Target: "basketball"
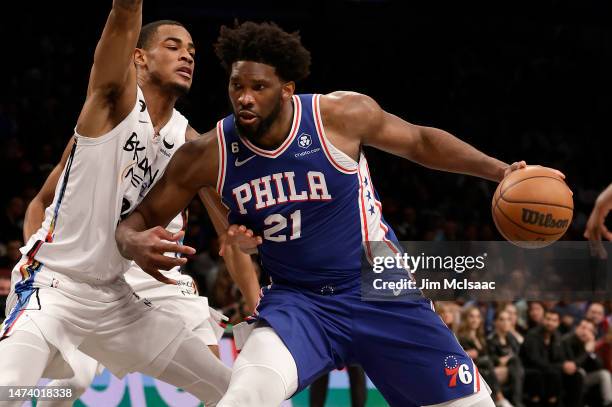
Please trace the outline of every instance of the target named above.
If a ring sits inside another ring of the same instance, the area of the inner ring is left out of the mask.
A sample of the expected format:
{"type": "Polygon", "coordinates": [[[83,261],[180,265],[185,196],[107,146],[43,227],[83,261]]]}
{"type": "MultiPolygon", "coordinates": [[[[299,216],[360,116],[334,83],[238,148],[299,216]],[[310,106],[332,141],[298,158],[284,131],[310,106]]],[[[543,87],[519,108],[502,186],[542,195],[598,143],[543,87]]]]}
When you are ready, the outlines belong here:
{"type": "Polygon", "coordinates": [[[518,246],[526,248],[539,248],[547,246],[559,239],[567,230],[571,222],[574,208],[572,194],[568,186],[560,176],[550,169],[539,166],[529,166],[525,168],[514,171],[502,180],[495,192],[492,202],[492,215],[497,228],[504,238],[518,246]]]}

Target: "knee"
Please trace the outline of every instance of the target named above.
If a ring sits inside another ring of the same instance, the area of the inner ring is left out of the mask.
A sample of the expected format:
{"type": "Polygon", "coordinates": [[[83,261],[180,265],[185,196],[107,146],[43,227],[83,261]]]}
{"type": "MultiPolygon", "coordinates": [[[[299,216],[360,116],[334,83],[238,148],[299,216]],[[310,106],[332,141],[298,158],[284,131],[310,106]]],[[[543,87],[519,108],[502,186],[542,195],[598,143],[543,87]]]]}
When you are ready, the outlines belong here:
{"type": "Polygon", "coordinates": [[[244,365],[233,371],[229,389],[217,406],[222,407],[276,407],[284,400],[288,397],[287,392],[287,387],[281,375],[273,369],[259,365],[244,365]]]}

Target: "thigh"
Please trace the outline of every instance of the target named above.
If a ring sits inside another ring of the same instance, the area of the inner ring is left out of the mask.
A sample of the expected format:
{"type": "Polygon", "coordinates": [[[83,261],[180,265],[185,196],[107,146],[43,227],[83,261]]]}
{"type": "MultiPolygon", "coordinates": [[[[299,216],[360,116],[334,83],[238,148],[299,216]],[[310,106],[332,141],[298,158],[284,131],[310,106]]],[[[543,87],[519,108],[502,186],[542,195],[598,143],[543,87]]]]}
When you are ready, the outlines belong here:
{"type": "Polygon", "coordinates": [[[5,386],[35,386],[38,381],[42,376],[45,369],[54,355],[57,351],[53,346],[46,341],[42,334],[34,329],[30,330],[22,330],[16,331],[13,335],[6,337],[0,341],[0,380],[0,401],[4,400],[8,400],[9,395],[4,393],[8,390],[5,386]]]}
{"type": "MultiPolygon", "coordinates": [[[[270,326],[282,341],[291,354],[297,366],[299,381],[297,391],[301,391],[321,375],[343,365],[348,348],[349,338],[348,332],[351,322],[347,312],[337,305],[341,301],[330,296],[316,296],[297,290],[274,286],[269,290],[263,289],[264,294],[257,309],[259,322],[263,326],[270,326]]],[[[245,348],[251,340],[250,336],[246,343],[245,348]]]]}
{"type": "MultiPolygon", "coordinates": [[[[186,336],[188,332],[182,320],[174,315],[156,307],[147,299],[133,297],[128,301],[115,308],[104,316],[96,330],[86,338],[78,349],[99,361],[116,376],[121,378],[128,373],[137,371],[148,365],[168,346],[178,347],[179,339],[186,336]]],[[[166,366],[159,366],[162,371],[166,366]]]]}
{"type": "Polygon", "coordinates": [[[391,406],[429,405],[441,403],[466,396],[479,391],[484,384],[476,366],[459,344],[454,335],[433,310],[429,300],[424,299],[415,301],[404,300],[379,302],[354,301],[355,325],[355,338],[353,346],[355,357],[391,406]]]}

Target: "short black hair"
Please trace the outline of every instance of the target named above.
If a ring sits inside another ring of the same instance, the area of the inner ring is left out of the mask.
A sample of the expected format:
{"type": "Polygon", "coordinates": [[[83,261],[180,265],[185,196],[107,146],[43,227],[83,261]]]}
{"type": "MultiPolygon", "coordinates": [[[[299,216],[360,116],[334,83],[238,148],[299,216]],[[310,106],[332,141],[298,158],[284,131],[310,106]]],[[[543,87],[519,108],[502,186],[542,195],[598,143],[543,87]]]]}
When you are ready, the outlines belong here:
{"type": "Polygon", "coordinates": [[[278,76],[282,79],[288,81],[299,81],[309,76],[311,60],[310,52],[304,48],[298,32],[288,33],[274,23],[257,23],[248,21],[241,24],[235,23],[234,28],[222,26],[215,48],[216,54],[220,60],[222,65],[229,72],[233,63],[237,61],[248,61],[262,63],[274,67],[278,76]]]}
{"type": "Polygon", "coordinates": [[[136,47],[138,48],[145,49],[150,45],[150,41],[157,32],[158,27],[165,25],[173,25],[183,27],[185,26],[181,23],[173,20],[156,20],[158,21],[151,22],[143,26],[142,26],[136,47]]]}
{"type": "Polygon", "coordinates": [[[559,311],[555,309],[546,309],[544,315],[551,314],[555,314],[560,320],[561,316],[561,315],[559,311]]]}
{"type": "Polygon", "coordinates": [[[583,317],[579,319],[575,325],[577,326],[578,325],[583,322],[586,322],[592,324],[596,331],[597,327],[597,326],[594,321],[591,320],[586,318],[587,317],[583,317]]]}

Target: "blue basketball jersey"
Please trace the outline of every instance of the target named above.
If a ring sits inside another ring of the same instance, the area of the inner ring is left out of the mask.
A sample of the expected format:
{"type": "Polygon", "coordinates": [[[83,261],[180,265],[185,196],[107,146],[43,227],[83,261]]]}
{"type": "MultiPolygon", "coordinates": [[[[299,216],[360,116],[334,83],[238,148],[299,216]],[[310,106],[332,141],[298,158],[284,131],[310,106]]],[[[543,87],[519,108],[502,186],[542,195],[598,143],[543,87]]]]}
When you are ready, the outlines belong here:
{"type": "Polygon", "coordinates": [[[382,217],[382,206],[376,195],[365,157],[362,152],[358,163],[333,146],[326,137],[319,108],[320,95],[294,95],[293,100],[294,116],[290,133],[282,145],[272,151],[260,148],[239,135],[232,114],[217,123],[220,163],[217,184],[217,190],[230,210],[229,223],[246,225],[263,238],[263,244],[259,247],[263,267],[268,271],[273,279],[303,286],[314,286],[326,284],[341,284],[358,279],[361,271],[362,253],[368,258],[392,255],[398,251],[399,245],[394,234],[382,217]],[[372,245],[372,241],[384,243],[372,245]]]}

